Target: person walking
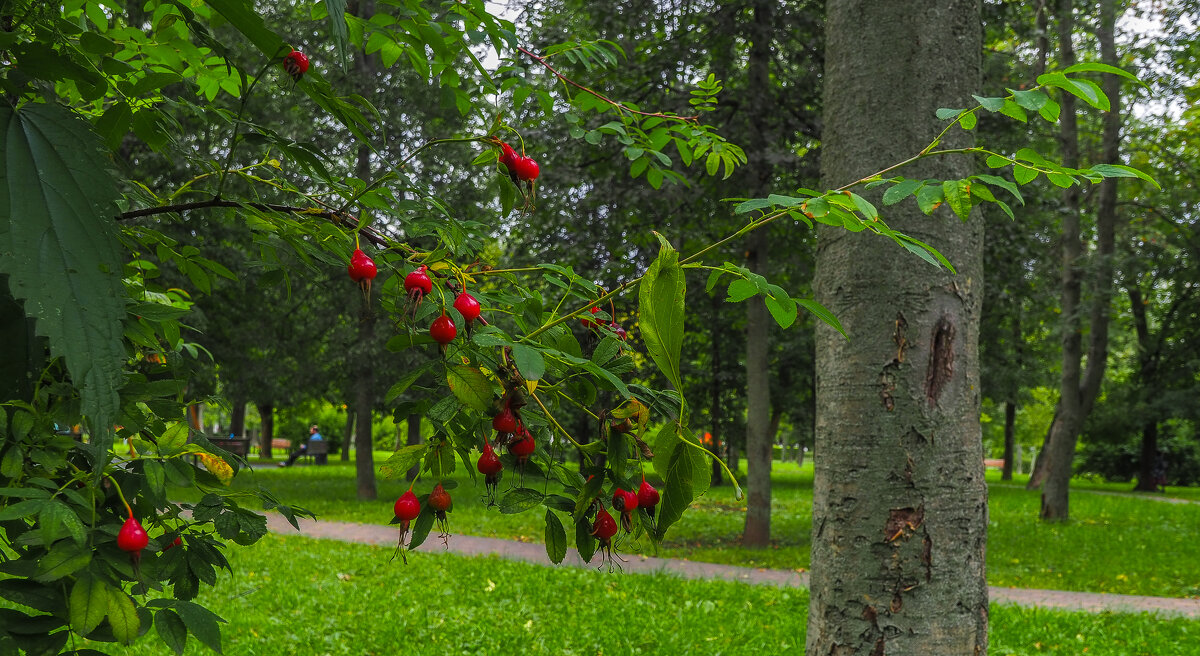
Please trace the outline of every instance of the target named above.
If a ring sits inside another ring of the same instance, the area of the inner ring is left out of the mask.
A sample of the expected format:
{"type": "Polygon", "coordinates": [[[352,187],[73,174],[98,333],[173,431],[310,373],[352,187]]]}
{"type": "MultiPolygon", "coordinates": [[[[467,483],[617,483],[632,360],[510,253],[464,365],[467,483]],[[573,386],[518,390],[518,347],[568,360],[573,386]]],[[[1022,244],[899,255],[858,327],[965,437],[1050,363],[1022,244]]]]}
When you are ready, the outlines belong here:
{"type": "Polygon", "coordinates": [[[287,461],[279,463],[279,467],[289,467],[293,465],[298,458],[306,454],[308,450],[308,443],[312,441],[322,441],[323,437],[320,433],[317,425],[310,426],[310,433],[308,439],[300,444],[298,448],[291,453],[287,461]]]}

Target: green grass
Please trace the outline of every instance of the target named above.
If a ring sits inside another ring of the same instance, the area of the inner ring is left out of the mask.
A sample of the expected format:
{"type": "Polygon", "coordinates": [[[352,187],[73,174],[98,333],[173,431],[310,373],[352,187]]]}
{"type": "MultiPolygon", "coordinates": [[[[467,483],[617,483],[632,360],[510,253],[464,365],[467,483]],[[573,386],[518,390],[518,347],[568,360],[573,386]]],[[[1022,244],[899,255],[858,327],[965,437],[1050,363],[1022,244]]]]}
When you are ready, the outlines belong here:
{"type": "MultiPolygon", "coordinates": [[[[1179,597],[1200,595],[1200,560],[1178,556],[1192,552],[1200,533],[1200,505],[1175,505],[1126,496],[1091,494],[1088,490],[1107,488],[1083,480],[1072,497],[1071,522],[1047,525],[1037,519],[1039,491],[1026,491],[1018,484],[991,482],[999,474],[991,474],[988,558],[988,579],[992,585],[1179,597]]],[[[800,468],[791,463],[777,464],[773,478],[772,547],[764,550],[746,550],[738,544],[743,526],[745,501],[735,501],[731,486],[715,488],[699,499],[671,531],[657,555],[746,566],[797,569],[809,567],[812,488],[811,462],[800,468]]],[[[356,501],[353,462],[345,463],[332,458],[329,466],[260,470],[239,476],[238,486],[263,485],[286,501],[310,508],[322,519],[384,524],[392,517],[392,502],[408,487],[404,482],[379,480],[379,500],[367,503],[356,501]]],[[[544,530],[542,513],[531,512],[505,516],[481,502],[482,492],[460,468],[450,521],[451,532],[541,542],[544,530]]],[[[433,483],[419,480],[416,491],[426,493],[433,483]]],[[[530,478],[525,484],[540,489],[545,481],[530,478]]],[[[650,553],[650,546],[644,543],[631,549],[650,553]]],[[[510,482],[507,478],[501,485],[502,492],[510,482]]],[[[387,454],[376,454],[379,463],[387,454]]]]}
{"type": "MultiPolygon", "coordinates": [[[[414,554],[407,566],[391,560],[389,548],[271,535],[253,547],[231,549],[234,576],[222,578],[217,589],[206,589],[199,600],[230,622],[222,628],[224,653],[263,656],[302,654],[354,655],[427,654],[743,654],[802,653],[808,599],[806,591],[715,581],[687,581],[666,575],[626,575],[601,573],[592,569],[550,568],[487,557],[468,558],[439,552],[414,554]]],[[[993,606],[990,614],[992,655],[1073,654],[1083,653],[1131,656],[1187,654],[1200,637],[1200,622],[1150,616],[1070,613],[993,606]]],[[[97,643],[86,645],[113,654],[137,656],[166,653],[154,636],[145,636],[129,648],[97,643]]],[[[190,637],[187,654],[211,653],[190,637]]]]}

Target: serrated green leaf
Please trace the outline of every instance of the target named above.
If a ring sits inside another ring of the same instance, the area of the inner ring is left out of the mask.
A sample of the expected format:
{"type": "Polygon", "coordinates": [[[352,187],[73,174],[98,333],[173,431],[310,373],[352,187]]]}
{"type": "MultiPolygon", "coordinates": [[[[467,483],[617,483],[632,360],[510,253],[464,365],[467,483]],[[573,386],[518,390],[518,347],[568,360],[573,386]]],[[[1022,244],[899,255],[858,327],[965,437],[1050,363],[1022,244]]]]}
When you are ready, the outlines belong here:
{"type": "Polygon", "coordinates": [[[798,304],[806,309],[822,321],[836,330],[844,337],[849,339],[836,316],[818,302],[812,299],[795,299],[798,304]]]}
{"type": "Polygon", "coordinates": [[[486,412],[490,407],[493,394],[491,383],[481,371],[464,365],[452,365],[447,368],[447,382],[453,394],[465,405],[481,412],[486,412]]]}
{"type": "Polygon", "coordinates": [[[944,200],[944,194],[942,186],[934,184],[930,184],[922,187],[917,191],[916,196],[919,209],[924,213],[928,215],[932,213],[944,200]]]}
{"type": "Polygon", "coordinates": [[[154,627],[160,639],[178,655],[183,654],[187,637],[187,630],[181,618],[172,610],[168,608],[162,608],[155,613],[154,620],[154,627]]]}
{"type": "Polygon", "coordinates": [[[1162,187],[1150,176],[1144,172],[1132,167],[1116,164],[1098,164],[1090,168],[1090,171],[1103,177],[1117,177],[1138,178],[1147,181],[1159,189],[1162,187]]]}
{"type": "Polygon", "coordinates": [[[766,306],[771,315],[780,327],[785,329],[791,326],[795,321],[797,317],[797,310],[795,301],[787,297],[779,298],[768,296],[763,298],[766,306]]]}
{"type": "Polygon", "coordinates": [[[739,278],[732,281],[728,288],[726,302],[742,302],[758,294],[760,289],[752,282],[744,278],[739,278]]]}
{"type": "Polygon", "coordinates": [[[904,179],[885,191],[882,199],[883,205],[892,205],[915,193],[924,183],[922,180],[911,179],[904,179]]]}
{"type": "Polygon", "coordinates": [[[1076,183],[1075,179],[1071,176],[1067,174],[1056,172],[1048,172],[1046,175],[1047,179],[1053,184],[1061,188],[1068,188],[1076,183]]]}
{"type": "Polygon", "coordinates": [[[1022,122],[1027,122],[1028,119],[1025,110],[1018,104],[1011,100],[1005,100],[1004,106],[1000,109],[1000,113],[1022,122]]]}
{"type": "Polygon", "coordinates": [[[115,218],[118,186],[109,174],[109,163],[101,153],[101,144],[87,123],[57,104],[29,104],[16,111],[6,104],[0,107],[0,150],[6,165],[0,168],[0,272],[9,275],[9,286],[15,298],[23,300],[26,314],[36,318],[37,332],[49,338],[52,355],[62,356],[82,398],[82,411],[91,420],[92,438],[101,453],[109,449],[118,409],[117,391],[123,383],[125,295],[122,279],[123,263],[115,218]]]}
{"type": "Polygon", "coordinates": [[[516,366],[522,377],[527,381],[540,380],[545,373],[546,369],[545,359],[540,351],[527,345],[519,344],[513,347],[513,354],[516,366]]]}
{"type": "Polygon", "coordinates": [[[541,504],[545,495],[540,491],[529,488],[515,488],[507,493],[498,502],[500,512],[504,514],[513,514],[525,511],[541,504]]]}
{"type": "Polygon", "coordinates": [[[948,180],[943,182],[942,187],[943,194],[947,203],[955,214],[962,220],[967,220],[970,214],[971,204],[969,189],[969,182],[962,180],[948,180]]]}
{"type": "Polygon", "coordinates": [[[158,449],[165,457],[179,453],[186,446],[189,434],[189,428],[187,423],[183,422],[178,422],[169,426],[163,434],[158,440],[158,449]]]}
{"type": "Polygon", "coordinates": [[[349,59],[349,40],[347,23],[345,18],[346,0],[324,0],[328,10],[329,25],[343,71],[347,70],[349,59]]]}
{"type": "Polygon", "coordinates": [[[963,114],[959,121],[960,126],[965,130],[973,130],[977,124],[977,115],[973,112],[968,112],[963,114]]]}
{"type": "Polygon", "coordinates": [[[65,504],[61,501],[55,499],[47,502],[40,512],[38,520],[41,527],[43,544],[52,544],[60,538],[68,535],[81,547],[86,541],[86,529],[76,514],[65,504]]]}
{"type": "Polygon", "coordinates": [[[565,529],[556,514],[552,511],[548,509],[546,515],[545,543],[547,555],[551,562],[558,564],[562,562],[566,554],[567,545],[565,529]]]}
{"type": "Polygon", "coordinates": [[[988,156],[985,163],[990,168],[1003,168],[1013,163],[1009,160],[1001,156],[993,154],[988,156]]]}
{"type": "Polygon", "coordinates": [[[976,95],[971,96],[985,109],[991,112],[995,112],[999,111],[1004,107],[1005,99],[997,97],[983,97],[976,95]]]}
{"type": "Polygon", "coordinates": [[[1122,69],[1106,64],[1095,62],[1084,62],[1075,64],[1060,71],[1065,74],[1080,72],[1100,72],[1114,74],[1140,83],[1140,80],[1134,75],[1122,69]]]}
{"type": "Polygon", "coordinates": [[[1037,170],[1020,164],[1014,164],[1013,169],[1014,178],[1021,186],[1029,183],[1036,179],[1039,174],[1037,170]]]}
{"type": "Polygon", "coordinates": [[[77,580],[70,593],[68,603],[70,621],[73,629],[77,634],[86,635],[99,626],[108,612],[109,598],[109,586],[101,580],[88,576],[81,576],[77,580]]]}
{"type": "Polygon", "coordinates": [[[1038,110],[1039,115],[1045,120],[1052,123],[1056,123],[1059,118],[1061,109],[1058,103],[1052,100],[1048,99],[1046,103],[1038,110]]]}
{"type": "Polygon", "coordinates": [[[389,403],[402,394],[425,373],[430,369],[432,361],[420,366],[409,372],[402,378],[390,387],[385,397],[385,402],[389,403]]]}
{"type": "Polygon", "coordinates": [[[422,500],[421,509],[418,515],[412,522],[411,532],[408,544],[408,549],[414,549],[420,546],[427,538],[435,522],[435,516],[432,508],[426,503],[428,495],[422,495],[421,500],[422,500]]]}
{"type": "Polygon", "coordinates": [[[683,389],[680,373],[680,360],[683,340],[684,316],[685,277],[678,261],[678,253],[664,242],[658,256],[651,265],[641,281],[639,291],[639,323],[640,331],[650,356],[669,381],[679,390],[683,389]]]}
{"type": "Polygon", "coordinates": [[[991,185],[997,186],[1007,191],[1011,194],[1022,204],[1024,204],[1023,196],[1021,195],[1018,187],[1010,181],[1000,177],[988,174],[980,174],[973,177],[976,179],[991,185]]]}
{"type": "Polygon", "coordinates": [[[850,196],[856,209],[868,220],[873,220],[878,217],[878,212],[874,205],[862,197],[852,192],[850,196]]]}
{"type": "Polygon", "coordinates": [[[1049,101],[1049,97],[1042,91],[1037,89],[1029,90],[1009,90],[1015,102],[1022,107],[1031,111],[1038,111],[1049,101]]]}
{"type": "Polygon", "coordinates": [[[408,470],[422,459],[429,447],[428,443],[409,445],[402,447],[393,453],[380,467],[380,473],[386,479],[392,479],[404,476],[408,470]]]}
{"type": "Polygon", "coordinates": [[[134,605],[129,596],[119,589],[109,587],[107,591],[107,614],[112,632],[117,641],[128,646],[139,636],[140,621],[134,605]]]}
{"type": "Polygon", "coordinates": [[[218,653],[222,653],[221,646],[221,637],[218,622],[225,622],[221,618],[203,606],[187,601],[179,601],[176,610],[189,631],[199,639],[201,643],[218,653]]]}
{"type": "Polygon", "coordinates": [[[935,111],[936,117],[941,120],[946,120],[957,116],[965,110],[960,109],[940,108],[935,111]]]}

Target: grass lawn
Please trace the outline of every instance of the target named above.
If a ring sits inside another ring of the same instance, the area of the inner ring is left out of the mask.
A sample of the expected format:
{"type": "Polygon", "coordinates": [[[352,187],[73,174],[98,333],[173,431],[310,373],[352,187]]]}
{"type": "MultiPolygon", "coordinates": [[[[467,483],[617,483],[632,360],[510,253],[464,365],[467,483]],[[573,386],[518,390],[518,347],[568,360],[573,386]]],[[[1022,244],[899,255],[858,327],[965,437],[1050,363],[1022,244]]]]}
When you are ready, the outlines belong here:
{"type": "MultiPolygon", "coordinates": [[[[1200,595],[1200,560],[1180,556],[1192,553],[1200,534],[1200,505],[1177,505],[1141,499],[1136,494],[1117,496],[1088,493],[1092,490],[1128,492],[1129,485],[1113,486],[1083,481],[1071,500],[1072,521],[1049,526],[1037,520],[1039,492],[1025,490],[1017,483],[999,483],[998,474],[990,474],[990,516],[988,554],[988,578],[992,585],[1181,597],[1200,595]]],[[[793,569],[809,567],[812,487],[811,462],[800,468],[791,463],[777,464],[773,478],[772,549],[747,551],[738,544],[744,521],[744,501],[735,501],[731,486],[714,488],[695,502],[683,519],[672,528],[658,555],[737,565],[793,569]]],[[[275,492],[282,500],[312,509],[322,519],[385,524],[392,518],[392,503],[408,486],[403,482],[379,480],[379,500],[370,503],[356,501],[353,462],[343,463],[334,456],[327,467],[274,468],[243,473],[235,484],[241,486],[261,485],[275,492]]],[[[482,483],[478,489],[459,467],[450,522],[451,532],[541,542],[544,530],[542,512],[505,515],[481,503],[482,483]]],[[[526,486],[556,490],[557,484],[527,477],[526,486]]],[[[434,483],[423,479],[416,484],[417,493],[427,492],[434,483]]],[[[378,463],[389,454],[376,453],[378,463]]],[[[502,492],[510,483],[508,478],[501,483],[502,492]]]]}
{"type": "MultiPolygon", "coordinates": [[[[591,569],[551,568],[491,558],[467,558],[444,553],[414,554],[407,566],[389,559],[392,549],[271,534],[254,547],[230,549],[234,576],[223,576],[217,590],[207,588],[199,600],[230,622],[223,628],[225,654],[264,656],[284,655],[499,654],[778,654],[803,652],[808,593],[719,581],[686,581],[668,576],[606,574],[591,569]]],[[[1065,613],[992,606],[991,655],[1094,654],[1131,656],[1187,654],[1200,640],[1200,623],[1138,615],[1065,613]]],[[[130,648],[96,643],[85,645],[114,655],[163,655],[165,647],[152,636],[145,636],[130,648]]],[[[191,637],[187,654],[211,653],[191,637]]]]}

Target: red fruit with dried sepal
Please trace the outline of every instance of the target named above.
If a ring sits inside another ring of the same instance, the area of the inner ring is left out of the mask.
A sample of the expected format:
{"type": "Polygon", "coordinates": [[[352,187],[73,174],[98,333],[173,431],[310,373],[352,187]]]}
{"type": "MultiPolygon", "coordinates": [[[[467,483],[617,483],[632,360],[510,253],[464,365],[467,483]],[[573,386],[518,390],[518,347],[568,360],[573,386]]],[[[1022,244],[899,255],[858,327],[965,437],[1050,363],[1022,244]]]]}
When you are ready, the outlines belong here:
{"type": "Polygon", "coordinates": [[[533,181],[540,175],[540,168],[536,161],[529,157],[521,155],[517,155],[514,160],[510,169],[520,180],[527,181],[533,181]]]}
{"type": "Polygon", "coordinates": [[[405,522],[410,521],[418,516],[420,512],[420,505],[418,499],[412,491],[408,490],[398,498],[394,505],[394,510],[395,516],[405,522]]]}
{"type": "Polygon", "coordinates": [[[377,274],[377,268],[373,260],[360,249],[355,249],[352,255],[347,269],[349,277],[356,283],[373,280],[377,274]]]}
{"type": "Polygon", "coordinates": [[[517,433],[520,423],[513,410],[506,406],[501,412],[494,417],[492,423],[493,429],[500,433],[517,433]]]}
{"type": "Polygon", "coordinates": [[[494,450],[491,444],[485,441],[483,450],[477,462],[477,470],[485,476],[485,489],[489,507],[495,504],[496,489],[500,480],[503,465],[494,450]]]}
{"type": "Polygon", "coordinates": [[[480,302],[467,292],[461,292],[455,299],[453,304],[454,308],[460,312],[464,318],[469,324],[480,316],[481,308],[480,302]]]}
{"type": "Polygon", "coordinates": [[[292,77],[294,81],[299,81],[309,68],[309,59],[305,54],[299,51],[293,51],[284,56],[283,66],[286,72],[292,77]]]}
{"type": "Polygon", "coordinates": [[[117,544],[120,549],[136,556],[148,545],[149,538],[147,533],[137,519],[131,514],[119,531],[117,537],[117,544]]]}
{"type": "Polygon", "coordinates": [[[442,346],[446,346],[455,339],[457,332],[456,326],[451,318],[445,314],[442,314],[433,321],[430,327],[430,334],[432,338],[442,346]]]}

